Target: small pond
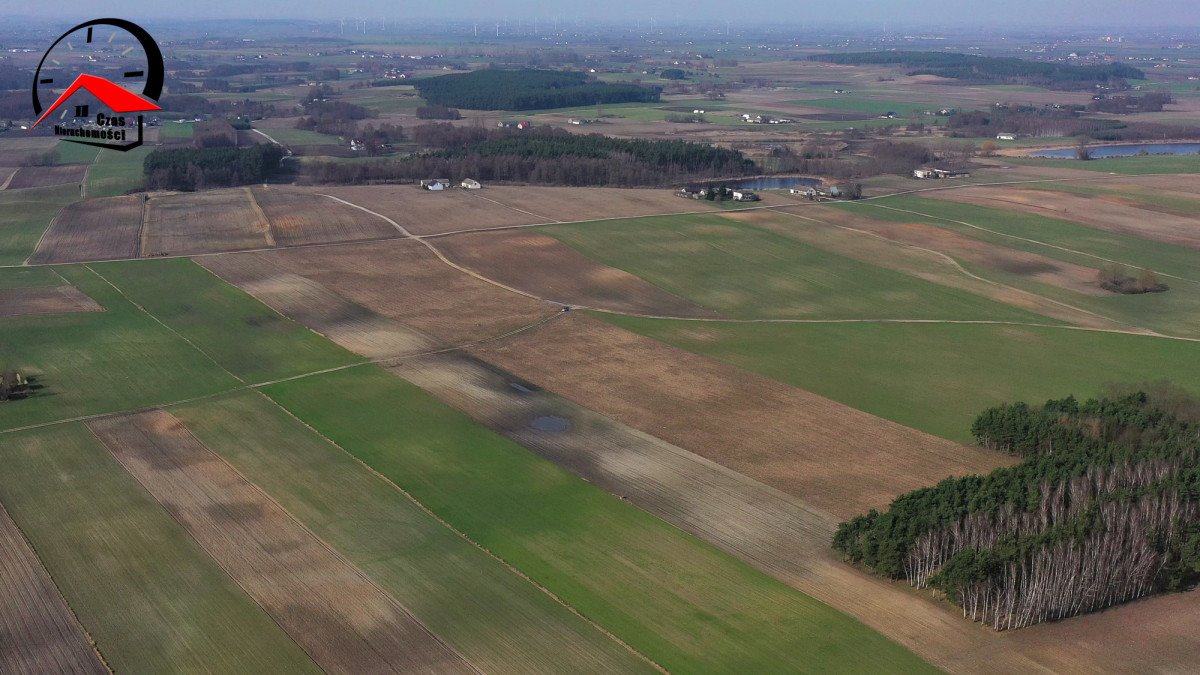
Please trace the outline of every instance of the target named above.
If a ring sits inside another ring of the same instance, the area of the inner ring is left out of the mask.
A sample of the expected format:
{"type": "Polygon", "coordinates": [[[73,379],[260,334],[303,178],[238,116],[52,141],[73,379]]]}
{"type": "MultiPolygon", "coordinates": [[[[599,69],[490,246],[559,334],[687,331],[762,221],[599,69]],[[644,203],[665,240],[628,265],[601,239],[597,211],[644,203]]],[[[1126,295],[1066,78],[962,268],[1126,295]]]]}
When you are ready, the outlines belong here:
{"type": "MultiPolygon", "coordinates": [[[[1188,155],[1200,153],[1200,143],[1150,143],[1148,144],[1131,144],[1096,146],[1089,146],[1088,150],[1091,158],[1095,159],[1136,156],[1144,154],[1153,155],[1188,155]]],[[[1076,148],[1058,148],[1031,152],[1029,156],[1048,158],[1076,158],[1076,148]]]]}

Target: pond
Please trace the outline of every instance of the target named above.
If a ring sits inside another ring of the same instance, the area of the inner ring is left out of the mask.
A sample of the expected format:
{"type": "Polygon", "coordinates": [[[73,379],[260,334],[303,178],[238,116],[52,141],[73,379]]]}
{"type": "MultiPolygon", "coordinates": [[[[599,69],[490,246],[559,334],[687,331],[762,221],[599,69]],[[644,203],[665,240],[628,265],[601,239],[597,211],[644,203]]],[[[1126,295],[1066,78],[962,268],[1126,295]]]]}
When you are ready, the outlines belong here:
{"type": "MultiPolygon", "coordinates": [[[[1151,143],[1147,144],[1132,144],[1097,146],[1089,146],[1090,156],[1094,159],[1136,156],[1143,154],[1156,155],[1187,155],[1200,153],[1200,143],[1151,143]]],[[[1048,158],[1076,158],[1076,148],[1061,148],[1030,152],[1030,156],[1048,158]]]]}
{"type": "Polygon", "coordinates": [[[795,187],[813,187],[821,185],[821,180],[812,178],[792,176],[775,176],[773,177],[761,177],[713,182],[709,184],[716,187],[723,186],[733,189],[758,190],[789,189],[795,187]]]}

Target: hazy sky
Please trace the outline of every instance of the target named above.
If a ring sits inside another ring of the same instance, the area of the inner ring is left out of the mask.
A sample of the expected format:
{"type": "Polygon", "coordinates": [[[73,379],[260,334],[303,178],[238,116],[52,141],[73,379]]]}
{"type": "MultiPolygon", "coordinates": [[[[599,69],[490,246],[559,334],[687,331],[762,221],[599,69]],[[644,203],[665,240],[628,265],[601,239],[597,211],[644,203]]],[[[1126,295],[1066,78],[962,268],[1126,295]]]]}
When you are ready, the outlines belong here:
{"type": "Polygon", "coordinates": [[[178,0],[122,0],[116,3],[89,3],[76,0],[43,0],[19,4],[14,0],[0,1],[0,14],[18,14],[42,17],[91,18],[111,14],[131,19],[243,17],[248,18],[427,17],[446,16],[472,20],[569,18],[654,19],[661,21],[679,17],[762,24],[770,22],[801,23],[811,29],[826,23],[843,25],[847,23],[923,25],[968,24],[977,26],[1032,25],[1091,26],[1153,26],[1200,27],[1200,11],[1195,0],[963,0],[944,2],[915,2],[911,0],[852,0],[848,2],[799,2],[792,0],[606,0],[600,3],[593,0],[441,0],[436,2],[405,0],[208,0],[185,2],[178,0]]]}

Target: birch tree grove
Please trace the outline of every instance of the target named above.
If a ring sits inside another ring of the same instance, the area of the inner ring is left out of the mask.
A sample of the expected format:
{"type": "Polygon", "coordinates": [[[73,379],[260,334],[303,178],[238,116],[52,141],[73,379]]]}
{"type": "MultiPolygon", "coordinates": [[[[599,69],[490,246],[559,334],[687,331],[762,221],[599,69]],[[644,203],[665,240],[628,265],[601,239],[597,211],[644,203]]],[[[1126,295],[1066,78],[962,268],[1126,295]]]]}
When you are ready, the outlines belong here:
{"type": "Polygon", "coordinates": [[[1022,404],[997,408],[982,413],[973,429],[981,444],[1023,455],[1024,463],[988,474],[954,479],[898,497],[885,513],[875,511],[842,524],[833,543],[850,561],[921,588],[938,588],[961,606],[964,616],[999,630],[1013,629],[1093,611],[1161,591],[1186,589],[1200,578],[1200,427],[1155,407],[1148,395],[1140,394],[1080,403],[1069,397],[1037,408],[1022,404]]]}

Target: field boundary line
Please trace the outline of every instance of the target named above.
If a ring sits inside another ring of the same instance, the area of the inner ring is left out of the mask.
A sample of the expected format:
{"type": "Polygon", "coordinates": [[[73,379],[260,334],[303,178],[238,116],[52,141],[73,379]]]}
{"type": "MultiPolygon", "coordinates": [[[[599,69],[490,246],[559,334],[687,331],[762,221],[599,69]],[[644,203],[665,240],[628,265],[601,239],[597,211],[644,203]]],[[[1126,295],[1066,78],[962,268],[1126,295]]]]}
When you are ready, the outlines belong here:
{"type": "Polygon", "coordinates": [[[251,186],[244,186],[244,191],[253,211],[257,214],[265,226],[264,238],[269,248],[278,248],[274,235],[274,224],[267,216],[255,196],[251,186]]]}
{"type": "Polygon", "coordinates": [[[19,172],[22,167],[17,167],[0,185],[0,191],[6,190],[11,182],[16,173],[19,172]]]}
{"type": "Polygon", "coordinates": [[[20,525],[7,509],[0,500],[0,517],[8,520],[12,525],[21,539],[33,554],[38,566],[43,572],[53,587],[56,595],[67,609],[81,634],[85,637],[100,665],[110,674],[115,673],[101,652],[93,636],[83,624],[78,615],[61,591],[58,583],[45,565],[41,555],[20,525]]]}
{"type": "Polygon", "coordinates": [[[514,211],[545,220],[549,224],[563,222],[555,219],[500,202],[496,200],[474,192],[468,189],[468,194],[478,198],[514,211]]]}
{"type": "Polygon", "coordinates": [[[24,261],[19,265],[7,265],[3,267],[27,267],[42,266],[42,264],[35,264],[31,265],[30,261],[37,252],[46,236],[56,224],[66,208],[82,200],[76,200],[65,204],[59,208],[43,230],[33,248],[24,261]]]}
{"type": "Polygon", "coordinates": [[[244,379],[227,369],[214,358],[181,333],[168,325],[157,317],[143,306],[133,300],[118,287],[101,274],[92,268],[90,264],[84,264],[83,266],[114,289],[128,302],[151,319],[187,344],[224,372],[240,382],[245,383],[244,379]]]}
{"type": "MultiPolygon", "coordinates": [[[[437,642],[442,644],[459,657],[476,672],[482,675],[483,671],[428,627],[405,606],[343,554],[314,532],[259,485],[247,477],[235,466],[197,437],[184,422],[167,411],[159,409],[136,413],[125,416],[131,418],[150,412],[161,411],[179,422],[188,436],[215,459],[244,481],[251,489],[265,500],[277,507],[289,520],[333,556],[336,560],[352,570],[353,574],[379,593],[395,608],[412,619],[427,635],[437,642]]],[[[259,604],[214,555],[188,531],[186,525],[176,519],[176,523],[190,535],[193,539],[241,590],[246,595],[259,604]]],[[[133,477],[138,480],[106,443],[92,430],[90,425],[85,424],[116,460],[133,477]]],[[[313,656],[280,625],[276,624],[320,668],[313,656]]],[[[143,484],[142,489],[153,499],[166,509],[143,484]]],[[[259,605],[267,615],[271,616],[270,611],[259,605]]]]}
{"type": "MultiPolygon", "coordinates": [[[[165,513],[181,532],[185,534],[216,566],[227,579],[275,625],[280,632],[288,638],[313,664],[317,669],[321,669],[312,654],[291,635],[276,619],[218,560],[211,550],[198,540],[192,532],[169,510],[157,499],[145,484],[117,455],[86,421],[83,425],[91,436],[108,452],[109,457],[120,466],[125,475],[132,479],[147,496],[165,513]]],[[[151,412],[157,408],[151,408],[123,415],[114,415],[114,417],[129,416],[151,412]]]]}
{"type": "MultiPolygon", "coordinates": [[[[397,492],[419,509],[458,537],[500,564],[506,569],[528,583],[574,615],[661,673],[669,673],[669,671],[616,635],[582,613],[548,588],[544,586],[491,550],[478,542],[433,511],[409,492],[298,416],[263,392],[256,390],[261,396],[323,440],[340,450],[350,459],[397,492]]],[[[394,374],[388,374],[403,380],[394,374]]]]}
{"type": "MultiPolygon", "coordinates": [[[[241,391],[251,390],[275,384],[371,365],[389,366],[405,360],[459,351],[485,344],[535,329],[562,316],[563,312],[556,312],[533,323],[493,336],[458,345],[453,345],[431,350],[362,360],[351,363],[269,381],[246,384],[184,399],[146,405],[141,407],[82,415],[4,429],[0,429],[0,435],[16,433],[95,419],[125,415],[185,405],[241,391]]],[[[325,340],[330,339],[313,330],[325,340]]]]}

